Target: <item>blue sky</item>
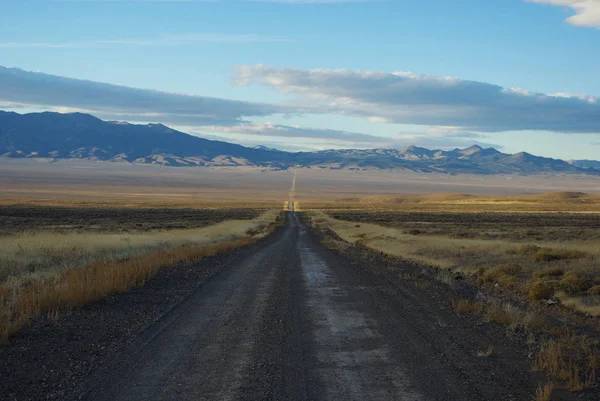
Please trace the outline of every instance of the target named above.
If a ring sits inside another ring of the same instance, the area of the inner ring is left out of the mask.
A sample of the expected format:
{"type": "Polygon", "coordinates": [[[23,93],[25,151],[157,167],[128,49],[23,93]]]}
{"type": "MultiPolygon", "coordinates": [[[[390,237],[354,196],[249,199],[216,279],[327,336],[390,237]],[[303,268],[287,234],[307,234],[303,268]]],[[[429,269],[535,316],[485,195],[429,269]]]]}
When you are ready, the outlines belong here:
{"type": "Polygon", "coordinates": [[[20,112],[50,110],[65,112],[83,110],[107,119],[125,119],[136,122],[161,122],[201,136],[251,145],[258,144],[293,150],[351,147],[399,147],[412,144],[438,148],[464,147],[477,143],[497,147],[507,152],[525,151],[554,158],[600,159],[600,7],[600,0],[514,0],[328,1],[182,1],[81,1],[25,0],[5,3],[0,20],[0,65],[19,69],[0,68],[0,107],[20,112]]]}

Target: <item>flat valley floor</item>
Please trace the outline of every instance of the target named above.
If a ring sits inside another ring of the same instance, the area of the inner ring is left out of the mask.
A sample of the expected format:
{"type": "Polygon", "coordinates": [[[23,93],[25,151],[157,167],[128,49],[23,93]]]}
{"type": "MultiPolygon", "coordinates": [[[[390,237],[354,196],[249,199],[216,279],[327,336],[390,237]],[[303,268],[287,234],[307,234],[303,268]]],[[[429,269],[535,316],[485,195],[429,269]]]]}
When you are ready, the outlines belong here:
{"type": "MultiPolygon", "coordinates": [[[[141,165],[73,160],[48,161],[0,158],[0,202],[49,201],[104,201],[155,202],[190,204],[197,202],[217,202],[246,201],[279,203],[287,198],[293,173],[289,171],[280,171],[246,167],[166,167],[154,165],[141,165]]],[[[519,195],[558,191],[577,191],[589,193],[600,193],[599,177],[595,176],[577,175],[535,175],[531,176],[499,175],[462,175],[428,174],[402,170],[384,171],[360,171],[309,169],[298,169],[297,200],[324,200],[393,194],[419,194],[464,193],[475,195],[519,195]]]]}

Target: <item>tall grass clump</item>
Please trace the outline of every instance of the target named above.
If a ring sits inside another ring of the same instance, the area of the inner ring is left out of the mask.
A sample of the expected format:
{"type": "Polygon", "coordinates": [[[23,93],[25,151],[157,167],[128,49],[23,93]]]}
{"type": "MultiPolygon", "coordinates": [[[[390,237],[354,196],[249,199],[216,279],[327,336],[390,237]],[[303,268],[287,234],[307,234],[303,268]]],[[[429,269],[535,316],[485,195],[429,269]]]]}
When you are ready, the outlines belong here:
{"type": "Polygon", "coordinates": [[[600,360],[600,355],[598,352],[598,341],[593,341],[581,336],[571,335],[553,339],[546,339],[541,343],[541,347],[534,359],[532,365],[532,370],[544,372],[551,377],[563,381],[569,391],[580,391],[594,386],[596,381],[596,372],[599,366],[600,360]]]}

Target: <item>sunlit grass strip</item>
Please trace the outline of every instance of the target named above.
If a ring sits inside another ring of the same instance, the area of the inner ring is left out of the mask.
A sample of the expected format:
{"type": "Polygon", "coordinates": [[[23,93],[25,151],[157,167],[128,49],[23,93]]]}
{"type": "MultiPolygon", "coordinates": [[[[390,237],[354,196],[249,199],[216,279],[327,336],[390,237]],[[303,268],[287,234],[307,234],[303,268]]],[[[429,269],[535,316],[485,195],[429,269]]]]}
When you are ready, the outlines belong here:
{"type": "Polygon", "coordinates": [[[252,220],[227,220],[201,228],[119,233],[111,232],[86,232],[82,233],[74,232],[63,233],[51,232],[25,232],[3,237],[0,243],[0,281],[9,280],[13,286],[39,275],[54,274],[54,270],[81,267],[96,262],[127,259],[134,256],[148,253],[157,250],[187,246],[199,246],[234,240],[261,232],[280,215],[280,210],[268,210],[252,220]]]}
{"type": "MultiPolygon", "coordinates": [[[[158,250],[117,261],[105,261],[95,262],[83,267],[61,270],[52,275],[31,279],[20,288],[13,288],[7,282],[0,284],[0,339],[5,340],[16,333],[32,319],[46,313],[51,317],[56,318],[63,312],[98,300],[112,294],[123,293],[132,288],[142,285],[156,274],[160,268],[195,262],[207,257],[255,242],[257,238],[247,237],[230,241],[200,246],[182,246],[175,248],[158,250]]],[[[271,233],[278,224],[272,222],[265,233],[271,233]]]]}

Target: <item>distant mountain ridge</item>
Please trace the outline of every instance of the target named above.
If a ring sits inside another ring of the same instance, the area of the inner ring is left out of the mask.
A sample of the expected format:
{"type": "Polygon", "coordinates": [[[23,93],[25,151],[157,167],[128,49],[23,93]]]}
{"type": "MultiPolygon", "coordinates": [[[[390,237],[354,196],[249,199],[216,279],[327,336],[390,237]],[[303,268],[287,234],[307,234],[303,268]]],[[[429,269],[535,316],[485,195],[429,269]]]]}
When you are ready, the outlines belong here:
{"type": "Polygon", "coordinates": [[[63,114],[49,112],[25,114],[9,113],[0,111],[0,156],[17,157],[34,157],[59,159],[70,158],[113,161],[123,161],[137,163],[151,163],[180,166],[193,165],[243,165],[252,159],[252,164],[271,164],[275,167],[281,167],[269,152],[263,149],[253,149],[225,142],[208,140],[182,133],[160,124],[137,125],[124,122],[114,122],[104,121],[88,114],[77,113],[63,114]]]}
{"type": "Polygon", "coordinates": [[[581,168],[592,169],[600,169],[600,161],[590,160],[569,160],[568,162],[571,164],[581,168]]]}
{"type": "Polygon", "coordinates": [[[0,111],[0,156],[9,157],[63,159],[69,158],[156,164],[175,166],[257,166],[276,169],[284,169],[296,166],[354,170],[371,169],[396,169],[453,174],[528,174],[551,173],[600,174],[600,162],[590,161],[566,161],[535,156],[528,153],[506,154],[492,148],[485,149],[477,145],[465,149],[443,150],[432,150],[411,145],[401,149],[347,149],[292,153],[260,146],[250,148],[226,142],[210,140],[189,135],[160,124],[137,125],[124,122],[103,121],[91,115],[79,113],[64,114],[47,112],[43,113],[20,114],[0,111]]]}

